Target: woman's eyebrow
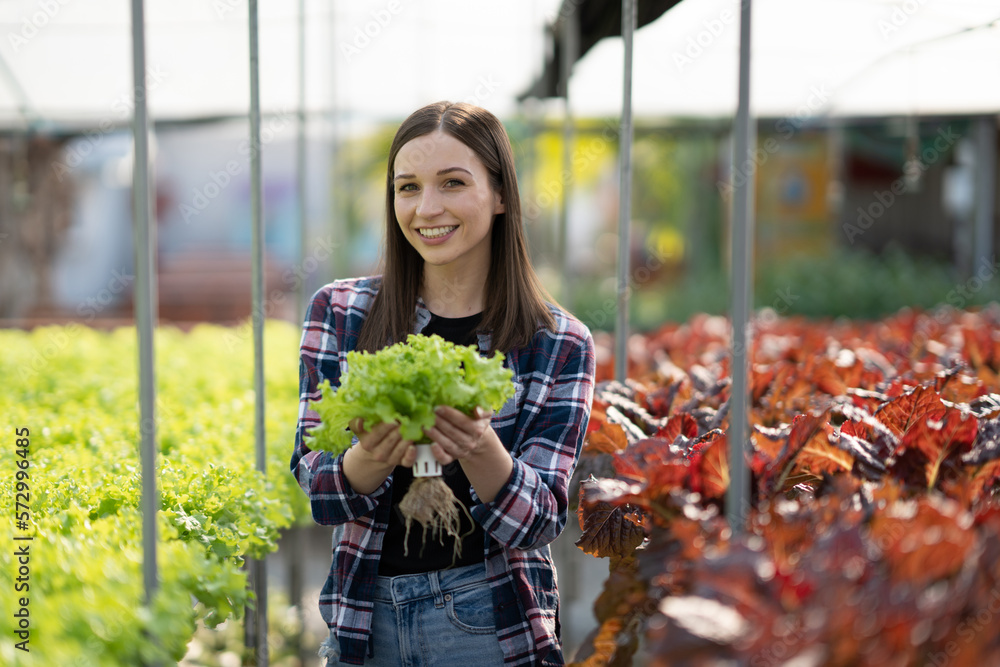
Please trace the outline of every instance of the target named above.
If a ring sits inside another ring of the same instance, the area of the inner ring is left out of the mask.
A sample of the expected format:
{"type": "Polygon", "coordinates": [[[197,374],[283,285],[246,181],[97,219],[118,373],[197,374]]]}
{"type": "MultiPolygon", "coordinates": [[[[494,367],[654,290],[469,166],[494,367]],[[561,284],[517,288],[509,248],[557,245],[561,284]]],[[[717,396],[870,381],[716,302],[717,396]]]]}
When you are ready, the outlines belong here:
{"type": "MultiPolygon", "coordinates": [[[[456,171],[460,171],[468,174],[472,177],[472,173],[468,169],[456,166],[442,169],[437,172],[438,176],[456,171]]],[[[406,179],[410,179],[415,177],[414,174],[407,173],[405,174],[400,174],[395,176],[393,180],[406,179]]]]}

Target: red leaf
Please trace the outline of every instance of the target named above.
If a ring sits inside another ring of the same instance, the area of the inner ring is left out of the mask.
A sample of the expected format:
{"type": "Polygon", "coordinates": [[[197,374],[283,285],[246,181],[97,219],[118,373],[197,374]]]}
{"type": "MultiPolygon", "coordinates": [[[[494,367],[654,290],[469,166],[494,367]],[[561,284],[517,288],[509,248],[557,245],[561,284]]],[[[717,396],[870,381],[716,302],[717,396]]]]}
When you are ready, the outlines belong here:
{"type": "Polygon", "coordinates": [[[770,497],[784,489],[786,481],[791,473],[793,466],[802,453],[803,449],[817,433],[821,433],[826,413],[822,416],[816,416],[809,414],[800,414],[794,418],[786,441],[780,451],[760,477],[758,483],[764,497],[770,497]]]}
{"type": "Polygon", "coordinates": [[[751,375],[751,387],[752,399],[754,403],[758,403],[763,395],[768,391],[775,376],[775,369],[773,364],[765,367],[753,368],[751,375]]]}
{"type": "Polygon", "coordinates": [[[637,496],[635,502],[650,511],[662,507],[666,504],[666,498],[671,492],[692,490],[695,485],[694,480],[697,473],[690,465],[684,462],[671,462],[656,466],[649,471],[645,488],[637,496]]]}
{"type": "Polygon", "coordinates": [[[614,456],[613,463],[617,474],[639,481],[646,479],[650,471],[675,458],[670,452],[670,442],[657,438],[647,438],[635,442],[614,456]]]}
{"type": "Polygon", "coordinates": [[[980,421],[976,440],[972,448],[962,456],[963,464],[981,464],[1000,459],[1000,418],[980,421]]]}
{"type": "Polygon", "coordinates": [[[672,405],[683,379],[677,379],[668,386],[661,386],[646,396],[646,401],[647,409],[654,417],[661,418],[668,416],[672,405]]]}
{"type": "Polygon", "coordinates": [[[937,484],[943,467],[950,463],[954,465],[959,463],[959,457],[970,450],[976,438],[978,425],[974,417],[968,416],[956,409],[949,408],[941,414],[940,419],[930,416],[919,419],[908,429],[899,446],[901,469],[906,470],[911,464],[923,469],[927,488],[934,488],[937,484]],[[907,459],[920,455],[923,465],[907,459]]]}
{"type": "Polygon", "coordinates": [[[671,443],[675,441],[678,436],[682,435],[688,438],[696,438],[698,435],[698,425],[696,421],[690,414],[684,413],[679,413],[669,418],[666,424],[657,431],[656,437],[671,443]]]}
{"type": "Polygon", "coordinates": [[[968,375],[965,368],[961,366],[957,366],[937,374],[935,385],[935,389],[942,399],[955,403],[970,403],[979,397],[988,393],[987,389],[979,378],[968,375]]]}
{"type": "Polygon", "coordinates": [[[671,452],[670,443],[658,438],[648,438],[633,443],[624,451],[614,456],[612,462],[618,477],[641,483],[641,487],[637,487],[628,498],[628,502],[636,504],[651,514],[654,519],[661,518],[669,521],[670,516],[662,517],[665,508],[672,505],[668,499],[671,493],[677,491],[689,491],[697,485],[692,478],[697,475],[691,464],[680,455],[671,452]]]}
{"type": "Polygon", "coordinates": [[[633,552],[635,548],[641,544],[644,538],[644,532],[640,524],[641,520],[633,512],[621,507],[615,507],[607,503],[597,503],[583,511],[582,535],[575,544],[586,553],[598,557],[623,557],[633,552]]]}
{"type": "Polygon", "coordinates": [[[719,499],[724,497],[730,481],[730,473],[728,463],[728,438],[724,432],[716,430],[707,434],[691,448],[696,452],[691,461],[691,467],[694,473],[691,480],[691,490],[701,493],[704,497],[719,499]]]}
{"type": "Polygon", "coordinates": [[[754,432],[752,436],[753,447],[752,470],[755,475],[762,476],[768,468],[780,454],[787,440],[790,426],[783,428],[771,428],[762,426],[754,423],[754,432]]]}
{"type": "Polygon", "coordinates": [[[644,538],[644,532],[638,510],[625,503],[619,503],[620,499],[638,488],[617,480],[604,480],[590,479],[580,483],[580,506],[579,513],[581,529],[584,533],[575,543],[586,553],[599,557],[623,557],[631,554],[644,538]]]}
{"type": "Polygon", "coordinates": [[[855,460],[851,453],[830,443],[829,437],[831,433],[825,429],[820,429],[813,434],[803,447],[796,461],[796,466],[806,470],[811,474],[818,475],[822,473],[833,474],[849,472],[853,469],[855,460]]]}
{"type": "Polygon", "coordinates": [[[892,400],[885,404],[875,413],[875,417],[885,425],[895,436],[901,440],[906,432],[917,423],[927,418],[940,419],[944,412],[945,408],[939,397],[931,387],[919,386],[913,391],[892,400]]]}
{"type": "Polygon", "coordinates": [[[863,389],[849,389],[848,394],[851,398],[851,404],[856,407],[869,413],[875,412],[883,403],[889,400],[889,397],[882,393],[863,389]]]}
{"type": "Polygon", "coordinates": [[[625,449],[627,445],[627,440],[623,428],[619,425],[605,421],[600,423],[598,429],[588,434],[585,443],[585,450],[589,453],[609,453],[613,454],[625,449]]]}
{"type": "MultiPolygon", "coordinates": [[[[581,510],[600,504],[623,505],[628,503],[631,496],[642,489],[641,485],[633,484],[617,479],[599,478],[591,477],[580,482],[579,489],[579,499],[581,510]]],[[[581,523],[583,520],[583,512],[581,512],[581,523]]]]}
{"type": "Polygon", "coordinates": [[[883,553],[890,566],[889,574],[892,580],[920,589],[933,582],[954,576],[961,570],[976,547],[976,533],[972,530],[973,518],[953,501],[944,501],[938,497],[925,496],[918,500],[890,505],[887,511],[876,513],[871,522],[870,540],[883,553]]]}
{"type": "Polygon", "coordinates": [[[632,658],[639,645],[639,633],[653,606],[648,599],[645,583],[636,576],[636,561],[632,557],[612,562],[608,578],[593,607],[595,617],[599,625],[584,640],[571,663],[571,667],[628,667],[633,663],[632,658]]]}
{"type": "Polygon", "coordinates": [[[848,386],[837,371],[833,361],[829,359],[823,359],[819,363],[814,375],[815,384],[818,390],[833,396],[845,395],[848,386]]]}

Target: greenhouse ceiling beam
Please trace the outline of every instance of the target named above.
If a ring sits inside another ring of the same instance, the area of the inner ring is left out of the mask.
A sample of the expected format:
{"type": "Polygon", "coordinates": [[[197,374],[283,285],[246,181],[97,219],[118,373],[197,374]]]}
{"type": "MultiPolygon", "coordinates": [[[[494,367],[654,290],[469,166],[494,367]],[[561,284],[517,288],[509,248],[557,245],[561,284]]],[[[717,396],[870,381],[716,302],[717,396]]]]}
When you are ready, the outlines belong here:
{"type": "Polygon", "coordinates": [[[731,261],[731,375],[729,449],[730,482],[726,499],[726,515],[733,533],[743,532],[750,505],[750,478],[745,459],[750,440],[748,380],[752,350],[751,320],[752,316],[754,215],[754,173],[747,167],[748,173],[740,173],[745,165],[751,165],[752,148],[756,141],[756,133],[750,114],[750,78],[751,0],[741,0],[738,103],[734,127],[734,145],[730,175],[734,188],[732,192],[731,261]]]}
{"type": "MultiPolygon", "coordinates": [[[[543,99],[560,97],[561,73],[566,65],[562,62],[568,58],[570,66],[589,52],[602,39],[623,34],[621,22],[622,5],[604,0],[563,0],[557,13],[546,29],[547,48],[541,67],[541,73],[525,91],[516,96],[519,103],[529,98],[543,99]],[[561,24],[570,16],[574,16],[578,31],[575,47],[569,48],[561,24]]],[[[636,30],[656,20],[683,0],[644,0],[637,4],[636,14],[637,18],[636,30]]]]}
{"type": "Polygon", "coordinates": [[[131,12],[134,107],[133,114],[133,219],[136,276],[134,299],[134,317],[136,321],[139,376],[139,412],[143,565],[143,577],[146,605],[151,606],[158,584],[157,551],[157,516],[159,508],[156,477],[157,427],[155,404],[155,379],[154,322],[158,310],[155,261],[156,236],[151,207],[149,168],[149,134],[147,113],[144,4],[142,0],[131,0],[131,12]]]}
{"type": "MultiPolygon", "coordinates": [[[[255,398],[254,422],[256,466],[261,475],[266,477],[264,365],[263,339],[265,310],[263,302],[264,289],[263,256],[264,233],[263,217],[261,151],[261,134],[258,0],[249,0],[250,112],[250,124],[251,168],[250,172],[252,247],[252,305],[251,314],[254,345],[254,368],[253,379],[255,398]]],[[[268,613],[266,560],[262,558],[249,561],[249,584],[255,596],[255,603],[252,610],[248,608],[244,623],[245,643],[249,649],[247,658],[259,667],[267,667],[269,659],[267,611],[268,613]]]]}
{"type": "Polygon", "coordinates": [[[632,181],[632,149],[633,139],[632,116],[632,100],[633,40],[637,19],[636,0],[622,0],[622,34],[624,46],[624,72],[623,95],[619,145],[620,161],[620,183],[618,233],[617,292],[617,313],[615,325],[615,377],[621,383],[627,378],[627,343],[629,334],[630,250],[631,203],[632,181]]]}

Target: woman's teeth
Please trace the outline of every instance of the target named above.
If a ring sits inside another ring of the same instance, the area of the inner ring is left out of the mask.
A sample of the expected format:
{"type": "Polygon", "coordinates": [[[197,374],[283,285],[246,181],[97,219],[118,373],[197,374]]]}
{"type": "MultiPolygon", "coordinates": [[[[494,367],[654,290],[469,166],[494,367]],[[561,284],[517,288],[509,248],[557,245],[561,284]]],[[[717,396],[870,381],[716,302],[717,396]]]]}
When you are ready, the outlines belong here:
{"type": "Polygon", "coordinates": [[[446,227],[428,228],[418,230],[421,236],[428,238],[437,238],[451,233],[458,226],[450,226],[446,227]]]}

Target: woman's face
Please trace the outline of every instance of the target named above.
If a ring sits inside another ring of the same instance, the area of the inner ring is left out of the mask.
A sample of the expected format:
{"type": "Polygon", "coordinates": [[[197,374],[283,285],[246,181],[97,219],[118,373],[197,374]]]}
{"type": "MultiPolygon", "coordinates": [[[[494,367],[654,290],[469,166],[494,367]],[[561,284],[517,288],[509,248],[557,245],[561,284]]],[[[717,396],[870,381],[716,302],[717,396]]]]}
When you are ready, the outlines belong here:
{"type": "Polygon", "coordinates": [[[397,153],[393,167],[394,179],[394,211],[402,232],[428,265],[458,268],[469,266],[488,266],[490,258],[490,233],[495,215],[505,211],[500,194],[491,187],[487,170],[473,150],[452,136],[438,130],[409,141],[397,153]]]}

